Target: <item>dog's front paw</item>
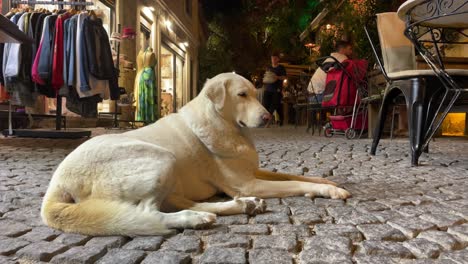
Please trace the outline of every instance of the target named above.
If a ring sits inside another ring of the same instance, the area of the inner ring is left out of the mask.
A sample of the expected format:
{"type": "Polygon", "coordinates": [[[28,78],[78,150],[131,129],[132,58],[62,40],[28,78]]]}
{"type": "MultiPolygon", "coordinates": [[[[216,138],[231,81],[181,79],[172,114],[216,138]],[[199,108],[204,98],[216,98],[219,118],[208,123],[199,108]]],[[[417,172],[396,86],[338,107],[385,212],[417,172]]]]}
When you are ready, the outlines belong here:
{"type": "Polygon", "coordinates": [[[216,214],[204,212],[199,212],[195,211],[185,210],[186,211],[182,211],[185,215],[186,223],[184,227],[182,228],[191,228],[196,229],[203,228],[209,226],[215,222],[216,220],[216,214]]]}
{"type": "Polygon", "coordinates": [[[258,214],[263,213],[266,211],[266,202],[262,199],[255,197],[243,197],[241,198],[236,198],[236,202],[238,202],[242,204],[243,208],[243,212],[249,215],[254,215],[258,214]]]}
{"type": "Polygon", "coordinates": [[[335,188],[331,188],[329,192],[330,198],[335,199],[346,199],[350,197],[351,197],[351,192],[350,194],[347,190],[337,187],[333,187],[335,188]]]}
{"type": "Polygon", "coordinates": [[[309,197],[312,198],[317,196],[328,197],[334,199],[346,199],[352,196],[351,195],[350,193],[344,189],[330,185],[323,185],[321,184],[319,188],[310,192],[305,193],[305,197],[309,197]]]}

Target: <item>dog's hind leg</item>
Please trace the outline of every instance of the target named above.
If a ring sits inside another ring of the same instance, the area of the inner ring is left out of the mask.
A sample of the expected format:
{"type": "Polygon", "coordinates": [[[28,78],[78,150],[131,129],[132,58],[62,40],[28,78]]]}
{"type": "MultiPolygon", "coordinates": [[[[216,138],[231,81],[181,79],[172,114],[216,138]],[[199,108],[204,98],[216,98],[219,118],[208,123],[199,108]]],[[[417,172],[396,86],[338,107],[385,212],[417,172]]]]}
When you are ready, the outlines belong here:
{"type": "Polygon", "coordinates": [[[76,203],[64,202],[54,199],[48,199],[43,206],[41,214],[44,221],[49,226],[68,232],[73,232],[90,235],[163,235],[172,233],[174,228],[196,228],[206,226],[212,223],[216,220],[216,215],[209,213],[186,210],[175,213],[162,213],[155,209],[152,201],[144,201],[137,205],[120,201],[116,201],[96,199],[91,199],[76,203]]]}
{"type": "Polygon", "coordinates": [[[263,170],[258,170],[255,172],[255,176],[257,179],[273,181],[299,181],[315,183],[324,184],[329,184],[334,186],[338,185],[336,183],[319,177],[310,177],[294,175],[287,174],[274,172],[263,170]]]}
{"type": "Polygon", "coordinates": [[[172,207],[179,209],[187,209],[197,211],[207,212],[212,213],[219,215],[226,215],[245,214],[254,215],[259,213],[263,213],[266,209],[266,204],[264,200],[254,197],[237,197],[230,201],[220,202],[195,202],[179,196],[170,195],[166,201],[172,207]]]}

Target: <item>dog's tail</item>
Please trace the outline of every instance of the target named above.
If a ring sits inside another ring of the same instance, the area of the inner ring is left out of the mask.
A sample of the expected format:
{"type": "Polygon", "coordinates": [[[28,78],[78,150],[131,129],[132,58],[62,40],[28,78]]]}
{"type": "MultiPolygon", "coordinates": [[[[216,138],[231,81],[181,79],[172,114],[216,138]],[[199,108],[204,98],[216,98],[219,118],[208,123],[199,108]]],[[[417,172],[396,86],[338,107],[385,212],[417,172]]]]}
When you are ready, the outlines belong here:
{"type": "Polygon", "coordinates": [[[67,232],[79,233],[89,235],[164,235],[172,233],[174,231],[167,228],[162,222],[164,214],[157,211],[150,211],[140,208],[133,204],[115,201],[96,199],[89,199],[75,203],[69,194],[58,188],[50,188],[44,198],[41,210],[41,216],[43,220],[48,226],[67,232]]]}

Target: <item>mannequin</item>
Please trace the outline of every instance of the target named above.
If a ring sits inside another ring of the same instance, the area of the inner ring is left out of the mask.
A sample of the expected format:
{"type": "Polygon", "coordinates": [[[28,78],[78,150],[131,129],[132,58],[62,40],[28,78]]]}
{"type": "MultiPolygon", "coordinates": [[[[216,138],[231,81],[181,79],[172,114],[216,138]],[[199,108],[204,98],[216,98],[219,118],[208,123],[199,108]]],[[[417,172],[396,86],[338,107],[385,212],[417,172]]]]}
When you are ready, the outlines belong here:
{"type": "Polygon", "coordinates": [[[157,63],[156,56],[152,48],[141,49],[137,57],[137,75],[135,81],[135,89],[136,111],[136,121],[145,121],[145,123],[151,123],[156,121],[157,101],[156,76],[154,69],[157,63]]]}

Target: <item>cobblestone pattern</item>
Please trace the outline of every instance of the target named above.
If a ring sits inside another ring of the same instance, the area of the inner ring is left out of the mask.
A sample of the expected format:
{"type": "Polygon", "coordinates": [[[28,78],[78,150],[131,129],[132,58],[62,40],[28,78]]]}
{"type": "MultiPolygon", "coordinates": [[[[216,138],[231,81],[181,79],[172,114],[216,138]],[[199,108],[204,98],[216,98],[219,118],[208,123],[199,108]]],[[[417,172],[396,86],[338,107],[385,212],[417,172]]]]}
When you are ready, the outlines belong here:
{"type": "Polygon", "coordinates": [[[268,170],[323,177],[337,182],[352,193],[353,197],[345,201],[318,198],[294,197],[279,199],[267,199],[269,213],[256,216],[241,215],[220,217],[215,225],[205,230],[183,230],[171,237],[92,237],[75,234],[65,234],[44,226],[39,216],[41,202],[54,169],[65,156],[84,141],[74,140],[19,139],[0,138],[0,263],[245,263],[468,263],[468,154],[468,141],[461,139],[439,139],[430,145],[430,154],[423,154],[420,167],[410,167],[409,146],[407,139],[383,140],[376,157],[368,155],[371,140],[347,140],[339,136],[329,139],[306,134],[302,129],[273,128],[254,130],[254,136],[260,156],[261,167],[268,170]]]}

